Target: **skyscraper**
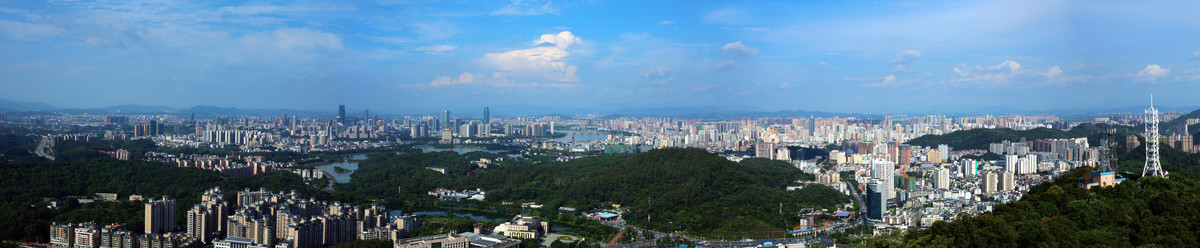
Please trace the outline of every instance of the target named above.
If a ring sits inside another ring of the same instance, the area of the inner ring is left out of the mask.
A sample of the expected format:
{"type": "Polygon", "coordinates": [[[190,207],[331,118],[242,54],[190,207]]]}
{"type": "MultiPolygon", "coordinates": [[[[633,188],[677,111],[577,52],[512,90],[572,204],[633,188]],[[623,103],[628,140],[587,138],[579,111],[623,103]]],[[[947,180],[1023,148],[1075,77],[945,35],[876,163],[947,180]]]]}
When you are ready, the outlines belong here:
{"type": "Polygon", "coordinates": [[[884,193],[880,190],[885,182],[873,181],[867,185],[867,207],[868,209],[867,218],[879,220],[883,218],[883,214],[886,210],[886,198],[884,198],[884,193]]]}
{"type": "Polygon", "coordinates": [[[938,168],[935,172],[935,188],[940,189],[949,189],[950,185],[950,181],[949,177],[950,171],[944,168],[938,168]]]}
{"type": "Polygon", "coordinates": [[[998,184],[997,172],[993,171],[984,172],[982,185],[983,193],[987,194],[996,192],[998,184]]]}
{"type": "Polygon", "coordinates": [[[450,119],[450,112],[447,110],[443,110],[442,113],[441,118],[441,122],[439,128],[440,129],[446,129],[454,126],[450,119]]]}
{"type": "Polygon", "coordinates": [[[488,107],[485,107],[483,113],[483,123],[486,125],[490,124],[490,111],[488,107]]]}
{"type": "Polygon", "coordinates": [[[168,233],[175,230],[175,200],[171,199],[166,196],[162,196],[162,198],[156,199],[151,199],[145,203],[144,209],[145,211],[144,219],[145,227],[144,232],[150,234],[159,234],[168,233]]]}
{"type": "Polygon", "coordinates": [[[160,131],[159,128],[157,120],[150,120],[148,134],[149,136],[153,136],[158,135],[160,131]]]}
{"type": "Polygon", "coordinates": [[[341,123],[345,123],[346,119],[346,114],[345,105],[339,105],[339,110],[338,121],[341,123]]]}
{"type": "Polygon", "coordinates": [[[484,108],[483,117],[483,126],[481,130],[482,134],[481,136],[485,137],[489,137],[491,134],[490,109],[487,107],[484,108]]]}
{"type": "Polygon", "coordinates": [[[872,159],[870,163],[872,167],[872,178],[880,180],[881,184],[880,189],[883,194],[884,199],[891,199],[895,197],[894,186],[894,174],[895,169],[892,162],[881,159],[872,159]]]}

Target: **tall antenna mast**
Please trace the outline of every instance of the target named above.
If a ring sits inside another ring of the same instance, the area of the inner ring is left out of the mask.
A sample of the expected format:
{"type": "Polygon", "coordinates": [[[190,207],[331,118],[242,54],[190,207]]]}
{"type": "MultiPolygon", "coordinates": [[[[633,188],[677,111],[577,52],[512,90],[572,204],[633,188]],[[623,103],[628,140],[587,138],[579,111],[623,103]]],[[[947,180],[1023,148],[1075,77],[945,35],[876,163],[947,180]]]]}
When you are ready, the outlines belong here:
{"type": "Polygon", "coordinates": [[[1158,110],[1153,107],[1153,97],[1151,94],[1151,106],[1144,112],[1147,114],[1145,118],[1145,137],[1147,142],[1146,149],[1146,158],[1142,177],[1149,176],[1167,177],[1168,173],[1162,169],[1159,159],[1159,132],[1158,127],[1159,119],[1158,110]]]}

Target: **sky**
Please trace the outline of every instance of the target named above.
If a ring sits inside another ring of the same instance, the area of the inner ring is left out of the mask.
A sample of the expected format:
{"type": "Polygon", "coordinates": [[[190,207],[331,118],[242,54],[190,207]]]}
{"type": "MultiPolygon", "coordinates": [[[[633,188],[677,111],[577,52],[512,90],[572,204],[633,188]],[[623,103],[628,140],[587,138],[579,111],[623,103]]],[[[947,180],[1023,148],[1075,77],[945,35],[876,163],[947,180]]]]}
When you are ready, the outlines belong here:
{"type": "Polygon", "coordinates": [[[1200,106],[1200,2],[1193,1],[470,1],[198,1],[174,0],[87,1],[0,1],[0,98],[78,108],[131,104],[183,107],[198,105],[249,108],[334,109],[339,104],[376,111],[433,111],[440,109],[527,107],[596,109],[675,107],[720,108],[775,111],[796,109],[856,113],[912,113],[1008,110],[1089,110],[1146,105],[1152,93],[1158,106],[1200,106]]]}

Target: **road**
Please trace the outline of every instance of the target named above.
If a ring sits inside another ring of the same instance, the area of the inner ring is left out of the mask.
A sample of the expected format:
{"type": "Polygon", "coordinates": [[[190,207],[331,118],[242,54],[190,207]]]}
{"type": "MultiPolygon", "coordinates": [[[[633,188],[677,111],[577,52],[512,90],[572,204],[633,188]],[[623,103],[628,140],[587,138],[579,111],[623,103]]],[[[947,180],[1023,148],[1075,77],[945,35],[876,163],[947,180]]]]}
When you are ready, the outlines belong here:
{"type": "Polygon", "coordinates": [[[50,160],[55,160],[55,157],[50,155],[46,154],[44,150],[46,149],[49,142],[49,137],[43,136],[40,142],[37,147],[34,151],[37,156],[49,159],[50,160]]]}

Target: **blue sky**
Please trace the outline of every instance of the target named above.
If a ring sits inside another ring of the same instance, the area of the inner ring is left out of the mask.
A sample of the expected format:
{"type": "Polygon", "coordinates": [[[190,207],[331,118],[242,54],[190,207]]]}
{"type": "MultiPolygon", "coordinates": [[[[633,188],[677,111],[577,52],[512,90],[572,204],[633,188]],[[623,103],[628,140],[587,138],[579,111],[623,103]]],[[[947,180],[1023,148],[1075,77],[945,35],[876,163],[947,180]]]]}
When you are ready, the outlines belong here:
{"type": "Polygon", "coordinates": [[[148,0],[116,1],[0,1],[0,98],[41,102],[64,107],[94,107],[123,104],[182,106],[206,105],[260,108],[331,109],[338,104],[381,110],[471,109],[489,106],[529,106],[606,109],[626,107],[721,107],[769,110],[796,109],[872,113],[966,111],[997,109],[1033,110],[1098,109],[1144,105],[1152,92],[1158,104],[1170,106],[1200,106],[1200,2],[1188,1],[648,1],[218,1],[148,0]]]}

